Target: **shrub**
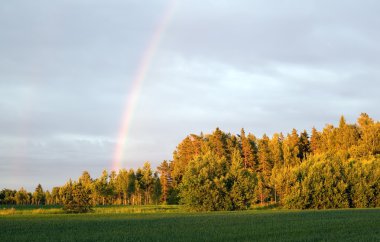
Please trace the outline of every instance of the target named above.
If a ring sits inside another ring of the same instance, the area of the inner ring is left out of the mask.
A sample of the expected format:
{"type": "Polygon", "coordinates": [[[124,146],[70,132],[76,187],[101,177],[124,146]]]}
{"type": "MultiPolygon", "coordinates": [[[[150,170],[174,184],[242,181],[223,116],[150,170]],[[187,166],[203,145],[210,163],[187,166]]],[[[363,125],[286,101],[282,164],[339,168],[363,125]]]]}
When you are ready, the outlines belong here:
{"type": "Polygon", "coordinates": [[[85,213],[93,211],[92,209],[90,196],[91,192],[88,188],[84,187],[80,182],[76,182],[72,183],[71,181],[65,185],[62,189],[63,201],[63,210],[67,213],[85,213]]]}

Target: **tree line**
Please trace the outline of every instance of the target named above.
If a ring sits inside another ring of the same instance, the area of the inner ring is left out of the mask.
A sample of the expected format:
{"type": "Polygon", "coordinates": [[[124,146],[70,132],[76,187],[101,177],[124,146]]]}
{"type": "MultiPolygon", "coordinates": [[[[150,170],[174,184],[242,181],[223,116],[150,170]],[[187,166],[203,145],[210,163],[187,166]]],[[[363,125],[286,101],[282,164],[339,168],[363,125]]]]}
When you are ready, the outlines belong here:
{"type": "Polygon", "coordinates": [[[164,204],[183,204],[195,210],[237,210],[272,204],[288,208],[316,208],[320,209],[331,208],[380,207],[380,123],[375,121],[363,112],[355,124],[348,124],[342,115],[338,127],[328,124],[320,131],[313,128],[310,135],[305,131],[299,132],[294,128],[289,134],[275,133],[271,138],[265,134],[259,138],[250,133],[246,134],[243,128],[239,134],[225,133],[218,128],[210,134],[189,135],[177,146],[171,161],[163,161],[154,172],[147,161],[142,168],[109,172],[105,170],[99,178],[92,178],[86,170],[76,181],[69,181],[61,187],[55,187],[51,191],[44,191],[39,184],[32,194],[22,188],[18,191],[3,189],[0,193],[0,204],[66,204],[67,210],[71,209],[67,204],[74,205],[86,200],[89,205],[123,204],[128,205],[164,204]]]}

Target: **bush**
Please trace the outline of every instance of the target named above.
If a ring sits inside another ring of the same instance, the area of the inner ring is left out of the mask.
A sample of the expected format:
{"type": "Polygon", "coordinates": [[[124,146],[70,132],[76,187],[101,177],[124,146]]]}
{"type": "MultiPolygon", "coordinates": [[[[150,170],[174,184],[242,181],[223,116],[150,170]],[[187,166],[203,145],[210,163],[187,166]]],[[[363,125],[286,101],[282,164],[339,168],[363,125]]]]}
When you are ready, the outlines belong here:
{"type": "Polygon", "coordinates": [[[76,182],[72,183],[71,181],[65,185],[62,189],[63,201],[63,210],[67,213],[85,213],[93,211],[91,204],[91,200],[90,196],[91,192],[88,188],[84,187],[80,182],[76,183],[76,182]]]}
{"type": "Polygon", "coordinates": [[[242,167],[242,160],[234,153],[231,166],[224,157],[220,159],[214,152],[208,152],[205,154],[197,157],[189,163],[188,168],[185,173],[180,188],[180,192],[181,202],[193,210],[202,211],[233,210],[241,210],[249,208],[250,202],[253,198],[253,193],[256,182],[255,176],[249,171],[242,167]]]}

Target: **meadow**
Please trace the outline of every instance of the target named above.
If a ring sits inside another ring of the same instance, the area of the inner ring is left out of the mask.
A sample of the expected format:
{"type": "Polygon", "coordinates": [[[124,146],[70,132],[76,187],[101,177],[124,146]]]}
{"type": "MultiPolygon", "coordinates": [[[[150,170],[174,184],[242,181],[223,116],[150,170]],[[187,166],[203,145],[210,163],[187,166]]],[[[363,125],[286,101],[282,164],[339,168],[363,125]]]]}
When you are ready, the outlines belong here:
{"type": "Polygon", "coordinates": [[[3,208],[0,217],[0,241],[137,241],[380,241],[380,209],[313,210],[293,210],[261,209],[232,212],[207,212],[199,213],[189,212],[180,206],[136,206],[132,207],[116,206],[96,207],[94,212],[89,214],[63,214],[59,208],[55,207],[46,208],[26,207],[18,207],[12,211],[8,208],[3,208]]]}

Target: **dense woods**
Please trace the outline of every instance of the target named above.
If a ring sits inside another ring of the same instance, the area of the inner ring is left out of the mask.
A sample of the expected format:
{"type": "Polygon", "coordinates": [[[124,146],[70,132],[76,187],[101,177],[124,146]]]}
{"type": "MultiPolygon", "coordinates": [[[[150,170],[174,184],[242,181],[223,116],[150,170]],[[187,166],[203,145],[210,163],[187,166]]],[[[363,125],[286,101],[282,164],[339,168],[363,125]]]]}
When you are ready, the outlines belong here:
{"type": "Polygon", "coordinates": [[[121,204],[126,205],[167,204],[183,204],[194,210],[235,210],[246,209],[253,206],[276,205],[288,208],[298,208],[302,209],[315,208],[320,209],[333,208],[380,207],[380,123],[370,118],[367,114],[362,113],[355,124],[348,124],[342,116],[337,127],[328,124],[321,132],[313,128],[310,134],[305,131],[298,132],[295,128],[289,134],[275,133],[271,138],[265,134],[260,138],[242,129],[240,134],[225,133],[218,128],[211,134],[189,135],[177,146],[171,161],[163,161],[154,172],[149,162],[145,163],[142,168],[107,172],[105,169],[100,177],[92,178],[86,170],[76,181],[69,181],[61,187],[55,187],[50,191],[44,191],[41,185],[38,185],[33,193],[21,188],[17,191],[4,188],[0,193],[0,204],[59,204],[69,211],[81,209],[89,210],[91,205],[121,204]],[[80,204],[89,204],[84,209],[80,204]]]}

